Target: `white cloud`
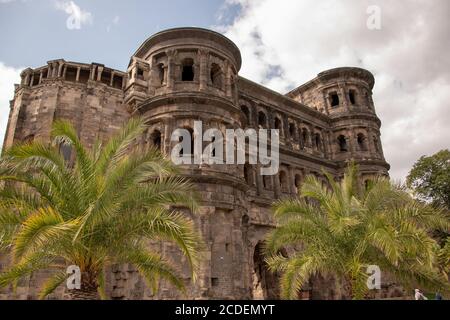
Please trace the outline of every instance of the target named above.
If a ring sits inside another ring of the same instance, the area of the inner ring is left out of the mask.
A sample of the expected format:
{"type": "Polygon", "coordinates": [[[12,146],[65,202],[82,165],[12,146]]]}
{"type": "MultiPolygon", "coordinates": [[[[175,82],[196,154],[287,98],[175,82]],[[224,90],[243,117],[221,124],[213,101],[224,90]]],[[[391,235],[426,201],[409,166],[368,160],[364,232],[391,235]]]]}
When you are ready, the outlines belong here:
{"type": "Polygon", "coordinates": [[[111,31],[112,26],[113,25],[118,25],[120,21],[120,16],[116,15],[112,20],[112,25],[111,24],[108,24],[106,28],[106,31],[109,32],[111,31]]]}
{"type": "Polygon", "coordinates": [[[18,69],[11,67],[7,66],[2,62],[0,62],[0,142],[0,149],[3,145],[4,137],[7,125],[10,110],[9,105],[10,107],[9,101],[13,99],[14,93],[14,84],[19,83],[20,81],[20,72],[24,69],[20,68],[18,69]]]}
{"type": "Polygon", "coordinates": [[[242,10],[231,25],[215,27],[234,41],[241,50],[243,61],[241,75],[281,92],[285,92],[313,78],[321,71],[340,66],[357,66],[368,69],[375,75],[376,81],[374,96],[377,112],[382,121],[382,139],[387,160],[392,165],[391,176],[395,179],[403,179],[412,165],[421,155],[434,153],[440,149],[450,147],[450,114],[448,104],[450,100],[450,36],[448,38],[450,1],[404,0],[395,1],[383,0],[348,0],[344,1],[324,0],[281,1],[277,0],[226,0],[229,5],[241,4],[242,10]],[[371,4],[381,7],[381,30],[369,30],[366,25],[368,16],[366,10],[371,4]]]}
{"type": "Polygon", "coordinates": [[[68,16],[66,21],[66,25],[69,30],[79,30],[84,25],[88,24],[92,24],[93,20],[93,16],[90,12],[82,10],[74,1],[56,1],[55,6],[57,10],[64,11],[68,16]]]}

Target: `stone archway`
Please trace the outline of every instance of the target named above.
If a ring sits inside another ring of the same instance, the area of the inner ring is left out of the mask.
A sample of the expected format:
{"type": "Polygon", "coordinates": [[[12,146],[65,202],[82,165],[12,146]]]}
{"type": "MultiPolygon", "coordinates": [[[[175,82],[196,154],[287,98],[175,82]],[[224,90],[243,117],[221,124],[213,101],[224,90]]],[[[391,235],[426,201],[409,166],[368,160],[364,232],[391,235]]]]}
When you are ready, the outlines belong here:
{"type": "Polygon", "coordinates": [[[263,242],[259,242],[255,247],[253,256],[252,289],[252,293],[253,299],[258,300],[270,300],[279,299],[279,276],[275,273],[270,272],[267,265],[264,260],[263,249],[263,242]]]}

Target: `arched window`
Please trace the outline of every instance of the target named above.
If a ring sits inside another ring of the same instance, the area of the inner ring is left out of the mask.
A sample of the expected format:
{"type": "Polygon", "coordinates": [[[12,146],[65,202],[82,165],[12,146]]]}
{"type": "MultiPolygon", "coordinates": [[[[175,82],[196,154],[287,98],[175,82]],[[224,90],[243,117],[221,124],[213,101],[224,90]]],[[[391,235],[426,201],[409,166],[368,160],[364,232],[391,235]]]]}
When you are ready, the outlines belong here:
{"type": "Polygon", "coordinates": [[[316,150],[321,151],[322,149],[322,144],[321,135],[318,133],[317,132],[314,136],[314,142],[316,150]]]}
{"type": "Polygon", "coordinates": [[[250,111],[247,106],[243,105],[241,106],[241,110],[244,114],[246,118],[246,123],[244,124],[248,125],[250,121],[250,111]]]}
{"type": "Polygon", "coordinates": [[[151,139],[153,146],[159,150],[161,150],[161,132],[158,130],[154,130],[152,134],[151,135],[151,139]]]}
{"type": "Polygon", "coordinates": [[[281,126],[282,126],[280,118],[276,117],[275,116],[274,124],[274,128],[277,130],[281,130],[281,126]]]}
{"type": "Polygon", "coordinates": [[[157,67],[158,75],[159,84],[162,85],[164,84],[165,78],[165,69],[163,63],[159,63],[157,67]]]}
{"type": "Polygon", "coordinates": [[[290,191],[288,189],[288,182],[287,175],[285,171],[280,171],[279,176],[280,185],[281,191],[286,193],[286,192],[290,191]]]}
{"type": "Polygon", "coordinates": [[[346,136],[340,135],[338,138],[339,150],[342,152],[347,152],[348,150],[347,141],[345,137],[346,136]]]}
{"type": "Polygon", "coordinates": [[[267,124],[267,119],[265,113],[262,111],[261,110],[258,114],[258,125],[262,128],[266,128],[267,124]]]}
{"type": "Polygon", "coordinates": [[[300,190],[301,184],[301,177],[298,173],[296,176],[295,174],[294,185],[295,183],[296,192],[297,194],[300,190]]]}
{"type": "Polygon", "coordinates": [[[219,65],[215,63],[214,62],[211,66],[210,76],[211,82],[213,86],[219,89],[222,89],[222,73],[221,69],[219,65]]]}
{"type": "Polygon", "coordinates": [[[360,132],[357,136],[357,140],[358,148],[360,151],[367,151],[366,137],[361,133],[360,132]]]}
{"type": "Polygon", "coordinates": [[[193,59],[189,58],[187,58],[183,60],[182,65],[182,81],[193,81],[194,79],[194,69],[193,67],[194,63],[193,59]]]}

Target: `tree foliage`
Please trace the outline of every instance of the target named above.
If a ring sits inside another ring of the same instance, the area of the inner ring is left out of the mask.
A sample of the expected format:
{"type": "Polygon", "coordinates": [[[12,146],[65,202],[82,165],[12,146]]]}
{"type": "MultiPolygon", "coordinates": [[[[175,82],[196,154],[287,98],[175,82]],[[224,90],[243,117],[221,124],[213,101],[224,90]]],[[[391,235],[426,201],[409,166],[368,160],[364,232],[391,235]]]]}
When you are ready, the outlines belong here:
{"type": "Polygon", "coordinates": [[[127,263],[132,263],[155,291],[159,278],[164,278],[180,289],[184,289],[184,284],[175,265],[156,252],[148,245],[151,240],[173,242],[185,256],[192,270],[192,278],[195,279],[199,258],[200,238],[194,227],[192,220],[175,208],[188,208],[195,214],[196,205],[192,185],[180,176],[171,161],[164,158],[159,151],[151,148],[147,150],[140,148],[136,142],[146,128],[143,118],[133,118],[113,137],[104,145],[98,143],[90,150],[83,146],[71,124],[65,121],[56,121],[52,128],[53,145],[37,141],[14,146],[5,151],[0,161],[0,180],[5,184],[0,193],[0,248],[11,254],[12,267],[0,274],[0,286],[12,284],[38,270],[46,269],[55,271],[42,288],[41,298],[45,297],[66,280],[65,268],[70,264],[80,267],[82,274],[82,291],[97,290],[104,292],[103,273],[109,265],[127,263]],[[70,147],[74,154],[71,161],[64,158],[60,151],[62,145],[70,147]]]}
{"type": "Polygon", "coordinates": [[[412,189],[417,197],[422,200],[441,206],[445,206],[450,209],[450,150],[442,150],[431,156],[422,156],[414,165],[407,177],[407,186],[412,189]]]}
{"type": "Polygon", "coordinates": [[[366,272],[369,265],[378,265],[383,273],[388,273],[407,288],[418,287],[445,291],[449,289],[446,276],[439,267],[439,261],[445,258],[445,253],[427,231],[432,229],[449,230],[450,222],[448,215],[443,211],[418,202],[411,198],[403,188],[392,184],[386,178],[378,177],[364,189],[359,182],[357,166],[350,165],[341,183],[337,183],[331,175],[325,172],[327,179],[328,187],[312,175],[306,178],[298,198],[281,200],[274,205],[274,216],[278,226],[266,239],[267,262],[271,270],[281,272],[281,291],[283,298],[295,299],[299,290],[316,274],[332,274],[349,285],[351,297],[358,299],[363,298],[369,290],[366,284],[368,276],[366,272]],[[294,254],[288,257],[278,254],[285,247],[295,248],[294,254]]]}

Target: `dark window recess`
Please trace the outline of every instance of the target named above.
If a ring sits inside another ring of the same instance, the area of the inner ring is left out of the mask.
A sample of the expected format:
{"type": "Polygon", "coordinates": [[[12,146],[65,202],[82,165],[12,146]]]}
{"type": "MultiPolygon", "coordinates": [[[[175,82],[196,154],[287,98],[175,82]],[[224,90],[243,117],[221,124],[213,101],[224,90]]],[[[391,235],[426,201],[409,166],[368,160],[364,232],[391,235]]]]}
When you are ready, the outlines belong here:
{"type": "Polygon", "coordinates": [[[280,130],[281,128],[281,120],[279,118],[275,118],[274,125],[275,129],[280,130]]]}
{"type": "Polygon", "coordinates": [[[258,124],[262,127],[266,127],[266,114],[265,116],[264,112],[260,111],[258,114],[258,124]]]}
{"type": "Polygon", "coordinates": [[[241,105],[241,110],[244,114],[246,118],[245,121],[246,119],[246,124],[248,124],[250,120],[250,112],[248,108],[246,107],[248,106],[243,105],[242,107],[241,105]]]}
{"type": "Polygon", "coordinates": [[[211,279],[211,285],[214,287],[219,285],[219,279],[214,277],[212,278],[211,279]]]}
{"type": "Polygon", "coordinates": [[[351,104],[354,105],[356,104],[356,94],[354,90],[350,90],[349,93],[349,99],[351,104]]]}
{"type": "Polygon", "coordinates": [[[140,68],[138,68],[137,71],[136,76],[137,74],[137,79],[144,80],[144,70],[140,68]]]}
{"type": "Polygon", "coordinates": [[[336,93],[332,93],[330,96],[331,102],[331,106],[334,107],[339,106],[340,103],[338,94],[336,93]]]}
{"type": "Polygon", "coordinates": [[[90,77],[90,70],[82,69],[80,71],[79,82],[82,83],[87,83],[90,77]]]}
{"type": "Polygon", "coordinates": [[[152,133],[151,137],[153,146],[159,150],[161,149],[161,132],[157,130],[156,130],[152,133]]]}
{"type": "Polygon", "coordinates": [[[65,76],[65,80],[70,81],[71,81],[75,82],[76,80],[77,69],[72,67],[67,67],[65,76]]]}
{"type": "Polygon", "coordinates": [[[358,146],[360,151],[367,151],[366,143],[366,139],[364,135],[362,134],[358,134],[357,139],[358,146]]]}
{"type": "Polygon", "coordinates": [[[347,152],[348,150],[347,142],[345,137],[342,135],[338,137],[338,141],[339,147],[341,152],[347,152]]]}
{"type": "Polygon", "coordinates": [[[193,81],[194,79],[193,60],[191,59],[186,59],[183,61],[182,72],[182,81],[193,81]]]}
{"type": "Polygon", "coordinates": [[[111,81],[111,76],[112,76],[111,72],[107,72],[103,71],[101,77],[101,82],[107,85],[110,85],[111,81]]]}
{"type": "Polygon", "coordinates": [[[123,78],[120,76],[115,75],[113,81],[113,87],[117,89],[121,89],[122,87],[123,78]]]}
{"type": "Polygon", "coordinates": [[[163,85],[165,76],[164,74],[165,70],[164,71],[164,66],[162,63],[158,65],[158,69],[159,83],[161,85],[163,85]]]}

